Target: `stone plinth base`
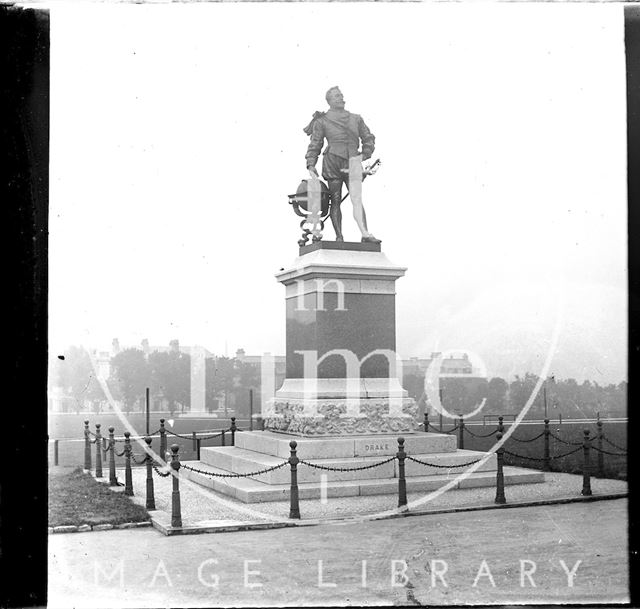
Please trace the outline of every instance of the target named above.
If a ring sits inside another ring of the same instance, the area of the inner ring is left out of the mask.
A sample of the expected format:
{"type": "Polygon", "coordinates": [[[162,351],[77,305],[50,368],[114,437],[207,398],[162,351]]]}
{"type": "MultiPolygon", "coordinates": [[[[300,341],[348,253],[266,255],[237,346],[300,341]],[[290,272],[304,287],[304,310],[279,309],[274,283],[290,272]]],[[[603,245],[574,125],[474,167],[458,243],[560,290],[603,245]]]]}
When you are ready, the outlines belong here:
{"type": "MultiPolygon", "coordinates": [[[[327,471],[299,464],[297,468],[300,499],[320,498],[322,491],[329,497],[384,494],[398,494],[398,463],[396,459],[372,468],[356,470],[351,469],[383,461],[396,453],[398,448],[397,435],[383,435],[318,438],[296,438],[298,458],[311,463],[349,471],[327,471]]],[[[408,492],[437,490],[467,468],[459,466],[484,457],[483,453],[456,449],[456,437],[444,434],[417,432],[405,438],[405,449],[409,455],[433,465],[427,466],[409,461],[404,462],[408,492]]],[[[290,436],[267,431],[236,433],[236,446],[201,448],[201,461],[187,464],[205,472],[222,473],[250,473],[281,464],[290,454],[290,436]]],[[[290,486],[290,470],[289,465],[251,478],[217,478],[183,469],[181,475],[204,486],[247,503],[285,500],[289,498],[290,486]]],[[[496,486],[496,456],[491,454],[475,473],[456,483],[455,488],[464,488],[496,486]]],[[[544,474],[537,471],[505,467],[505,484],[544,482],[544,474]]]]}
{"type": "MultiPolygon", "coordinates": [[[[395,455],[398,449],[397,435],[375,436],[368,436],[321,438],[295,438],[300,459],[345,459],[376,456],[382,457],[395,455]]],[[[292,438],[286,435],[267,431],[237,433],[235,437],[235,448],[286,459],[290,456],[290,442],[292,438]]],[[[456,452],[457,441],[453,435],[417,432],[405,438],[405,450],[410,454],[452,453],[456,452]]],[[[202,448],[201,453],[212,450],[209,448],[202,448]]]]}

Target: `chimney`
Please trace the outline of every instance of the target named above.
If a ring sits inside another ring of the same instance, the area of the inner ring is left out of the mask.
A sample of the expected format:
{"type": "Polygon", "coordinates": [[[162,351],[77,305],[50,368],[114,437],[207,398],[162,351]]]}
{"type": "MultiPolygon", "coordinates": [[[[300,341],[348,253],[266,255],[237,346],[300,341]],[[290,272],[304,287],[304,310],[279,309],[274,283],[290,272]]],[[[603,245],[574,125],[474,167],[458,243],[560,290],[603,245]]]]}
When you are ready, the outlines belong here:
{"type": "Polygon", "coordinates": [[[113,355],[117,355],[120,351],[120,347],[118,338],[114,338],[112,341],[112,353],[113,355]]]}
{"type": "Polygon", "coordinates": [[[179,340],[175,339],[173,340],[171,340],[169,344],[171,352],[179,352],[179,340]]]}
{"type": "Polygon", "coordinates": [[[246,354],[244,349],[240,348],[236,350],[236,358],[242,362],[246,354]]]}
{"type": "Polygon", "coordinates": [[[149,343],[148,339],[144,338],[141,342],[142,349],[146,356],[147,355],[148,355],[150,350],[149,343]]]}

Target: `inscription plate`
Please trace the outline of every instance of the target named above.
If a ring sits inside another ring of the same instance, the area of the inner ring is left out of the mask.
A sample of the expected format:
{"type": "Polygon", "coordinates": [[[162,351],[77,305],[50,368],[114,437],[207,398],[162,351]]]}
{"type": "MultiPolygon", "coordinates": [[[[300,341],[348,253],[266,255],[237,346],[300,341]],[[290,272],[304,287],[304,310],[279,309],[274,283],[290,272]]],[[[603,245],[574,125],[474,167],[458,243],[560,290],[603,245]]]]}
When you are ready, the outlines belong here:
{"type": "Polygon", "coordinates": [[[393,437],[389,438],[390,437],[384,438],[377,438],[355,439],[355,456],[391,456],[397,452],[397,439],[393,437]]]}

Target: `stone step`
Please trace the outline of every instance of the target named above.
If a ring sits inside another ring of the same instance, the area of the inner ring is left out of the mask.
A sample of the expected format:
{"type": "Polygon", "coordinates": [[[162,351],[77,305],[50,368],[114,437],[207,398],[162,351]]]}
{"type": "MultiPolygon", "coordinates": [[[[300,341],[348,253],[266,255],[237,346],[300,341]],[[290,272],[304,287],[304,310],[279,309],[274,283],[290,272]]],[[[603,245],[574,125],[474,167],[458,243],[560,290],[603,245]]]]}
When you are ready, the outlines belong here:
{"type": "Polygon", "coordinates": [[[458,440],[452,435],[433,433],[416,432],[394,435],[353,436],[322,438],[303,437],[267,431],[243,431],[235,434],[235,447],[288,459],[290,452],[290,440],[296,440],[299,459],[343,458],[394,455],[398,449],[397,438],[401,435],[405,438],[405,449],[409,455],[455,452],[458,440]]]}
{"type": "MultiPolygon", "coordinates": [[[[245,503],[272,502],[290,500],[290,483],[270,485],[250,478],[215,478],[204,474],[181,469],[180,476],[222,494],[233,497],[245,503]]],[[[335,497],[388,494],[397,496],[398,488],[398,478],[380,478],[378,479],[342,481],[328,481],[326,485],[326,494],[328,498],[335,497]]],[[[544,482],[544,472],[508,466],[503,468],[505,485],[524,484],[544,482]]],[[[436,490],[451,482],[450,476],[432,475],[407,478],[407,492],[426,492],[436,490]]],[[[495,472],[476,472],[463,479],[455,482],[453,489],[488,487],[495,487],[496,481],[495,472]]],[[[317,482],[299,483],[299,499],[320,499],[322,485],[317,482]]],[[[194,467],[204,472],[219,473],[229,473],[201,462],[186,462],[187,466],[194,467]]]]}
{"type": "MultiPolygon", "coordinates": [[[[200,461],[223,471],[244,474],[272,467],[283,462],[283,458],[235,447],[217,447],[201,448],[200,461]]],[[[432,475],[452,475],[464,470],[460,466],[484,457],[484,453],[464,450],[453,452],[411,455],[425,463],[435,464],[431,467],[408,460],[405,461],[405,476],[410,477],[432,475]]],[[[340,481],[394,478],[398,477],[398,463],[396,459],[376,467],[353,471],[331,471],[314,468],[304,464],[298,466],[298,482],[320,482],[322,474],[327,475],[329,481],[340,481]]],[[[310,463],[335,468],[350,468],[367,466],[390,458],[383,456],[375,457],[358,457],[335,459],[304,459],[310,463]]],[[[290,479],[290,467],[288,466],[254,477],[260,482],[271,485],[288,483],[290,479]]],[[[496,455],[490,455],[477,471],[496,471],[496,455]]]]}

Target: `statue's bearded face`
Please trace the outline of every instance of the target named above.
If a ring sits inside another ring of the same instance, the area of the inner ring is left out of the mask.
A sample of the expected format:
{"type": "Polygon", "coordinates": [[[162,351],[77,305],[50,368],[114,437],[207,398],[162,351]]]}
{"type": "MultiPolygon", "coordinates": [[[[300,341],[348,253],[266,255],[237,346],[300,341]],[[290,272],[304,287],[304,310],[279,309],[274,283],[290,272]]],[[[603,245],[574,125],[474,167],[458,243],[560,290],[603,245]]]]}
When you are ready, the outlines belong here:
{"type": "Polygon", "coordinates": [[[327,100],[330,108],[335,109],[344,109],[345,103],[342,92],[337,88],[330,91],[327,96],[327,100]]]}

